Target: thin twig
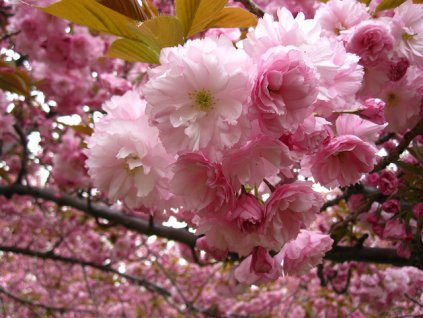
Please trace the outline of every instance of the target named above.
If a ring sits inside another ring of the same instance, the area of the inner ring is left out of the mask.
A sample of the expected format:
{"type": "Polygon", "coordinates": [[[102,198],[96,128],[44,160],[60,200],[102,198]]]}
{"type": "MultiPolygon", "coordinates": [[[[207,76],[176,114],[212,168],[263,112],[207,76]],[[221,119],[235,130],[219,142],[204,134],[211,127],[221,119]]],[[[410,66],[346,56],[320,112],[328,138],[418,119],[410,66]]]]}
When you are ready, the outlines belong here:
{"type": "Polygon", "coordinates": [[[31,307],[37,307],[50,311],[56,311],[61,313],[73,311],[75,312],[88,313],[94,313],[90,310],[88,310],[76,308],[70,308],[64,307],[50,306],[45,304],[33,302],[30,300],[22,298],[8,291],[1,287],[0,288],[0,293],[1,293],[12,299],[17,302],[31,307]]]}
{"type": "Polygon", "coordinates": [[[27,146],[27,137],[19,125],[15,124],[13,126],[18,135],[23,148],[22,153],[21,162],[21,166],[17,177],[15,183],[17,184],[21,184],[27,172],[28,149],[27,146]]]}
{"type": "Polygon", "coordinates": [[[47,259],[61,262],[76,265],[84,266],[93,268],[101,271],[115,274],[132,282],[144,287],[148,290],[166,297],[170,296],[169,292],[163,288],[152,283],[142,278],[121,272],[109,266],[102,265],[92,262],[82,260],[74,258],[66,257],[51,252],[42,252],[26,249],[20,248],[13,246],[8,246],[0,245],[0,251],[9,252],[38,258],[43,259],[47,259]]]}
{"type": "Polygon", "coordinates": [[[372,172],[377,172],[382,170],[391,163],[395,162],[409,145],[414,138],[419,135],[423,133],[423,117],[417,124],[417,125],[406,133],[403,137],[398,146],[379,162],[374,168],[372,172]]]}
{"type": "Polygon", "coordinates": [[[265,13],[265,11],[252,0],[233,0],[236,2],[242,3],[247,10],[259,17],[263,17],[265,13]]]}

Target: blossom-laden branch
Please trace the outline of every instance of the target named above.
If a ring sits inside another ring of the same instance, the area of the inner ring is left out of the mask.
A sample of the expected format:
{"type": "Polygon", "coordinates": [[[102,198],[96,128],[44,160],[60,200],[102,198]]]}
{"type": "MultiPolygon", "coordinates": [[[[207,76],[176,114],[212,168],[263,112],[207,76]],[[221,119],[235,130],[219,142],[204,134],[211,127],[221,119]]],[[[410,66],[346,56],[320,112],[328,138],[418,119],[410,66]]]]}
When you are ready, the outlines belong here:
{"type": "Polygon", "coordinates": [[[153,292],[166,297],[170,297],[170,293],[167,290],[148,281],[140,277],[123,273],[109,266],[98,264],[96,263],[75,258],[67,257],[62,256],[50,251],[48,252],[35,251],[30,249],[11,246],[0,245],[0,251],[23,255],[48,260],[58,261],[64,263],[74,265],[79,265],[85,267],[89,267],[105,272],[111,273],[119,276],[126,279],[131,282],[144,287],[151,292],[153,292]]]}
{"type": "MultiPolygon", "coordinates": [[[[197,237],[184,229],[178,229],[157,224],[151,226],[150,221],[127,215],[104,205],[90,203],[83,199],[56,191],[34,187],[13,184],[6,186],[0,186],[0,195],[10,198],[14,195],[28,195],[34,198],[38,198],[53,202],[59,205],[72,207],[93,217],[102,218],[133,231],[150,236],[154,235],[181,243],[194,249],[197,237]]],[[[325,259],[337,262],[355,261],[364,262],[369,262],[383,264],[390,264],[398,266],[414,266],[419,268],[423,268],[423,264],[400,257],[396,253],[395,249],[362,247],[358,246],[353,247],[343,246],[336,246],[325,255],[325,259]]]]}
{"type": "Polygon", "coordinates": [[[401,141],[397,147],[392,151],[388,155],[374,167],[373,172],[377,172],[383,169],[391,163],[395,162],[406,149],[410,144],[413,139],[417,136],[423,133],[423,117],[417,124],[417,125],[406,133],[401,141]]]}
{"type": "MultiPolygon", "coordinates": [[[[395,162],[406,149],[410,144],[415,137],[423,133],[423,117],[413,128],[406,133],[401,141],[398,146],[394,149],[375,166],[372,172],[378,172],[382,170],[391,163],[395,162]]],[[[347,200],[351,195],[365,192],[365,187],[359,184],[355,184],[345,189],[342,194],[333,199],[328,201],[321,207],[321,211],[325,211],[329,207],[336,205],[342,200],[347,200]]],[[[391,137],[391,134],[386,135],[391,137]]],[[[377,141],[376,144],[380,144],[377,141]]]]}
{"type": "Polygon", "coordinates": [[[14,195],[28,195],[34,198],[42,199],[53,202],[61,206],[67,206],[72,207],[89,215],[98,218],[103,218],[115,224],[123,226],[138,233],[148,235],[155,235],[182,243],[191,247],[195,246],[196,237],[187,231],[155,224],[151,226],[150,221],[127,215],[104,205],[94,204],[86,200],[56,191],[34,187],[14,184],[16,185],[0,186],[0,194],[8,198],[14,195]]]}
{"type": "Polygon", "coordinates": [[[12,293],[1,287],[0,288],[0,293],[6,296],[14,301],[29,307],[35,307],[43,309],[50,312],[57,312],[62,313],[69,312],[88,313],[92,314],[93,312],[90,310],[88,310],[76,308],[60,307],[56,306],[50,306],[42,303],[34,302],[24,298],[22,298],[12,293]]]}

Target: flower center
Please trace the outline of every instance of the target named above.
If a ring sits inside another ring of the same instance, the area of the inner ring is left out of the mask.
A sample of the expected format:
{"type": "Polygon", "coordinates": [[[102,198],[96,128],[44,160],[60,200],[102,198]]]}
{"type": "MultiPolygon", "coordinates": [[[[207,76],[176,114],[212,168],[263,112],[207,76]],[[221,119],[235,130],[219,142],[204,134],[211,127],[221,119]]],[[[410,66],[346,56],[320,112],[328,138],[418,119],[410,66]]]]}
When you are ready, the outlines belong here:
{"type": "Polygon", "coordinates": [[[396,104],[398,100],[398,96],[395,93],[391,92],[387,95],[386,101],[386,105],[389,107],[395,106],[395,104],[396,104]]]}
{"type": "Polygon", "coordinates": [[[124,164],[124,168],[129,176],[133,176],[139,172],[142,173],[144,172],[144,168],[139,157],[135,154],[128,154],[127,156],[120,158],[123,159],[124,164]]]}
{"type": "Polygon", "coordinates": [[[418,35],[416,34],[403,33],[402,35],[402,39],[405,41],[409,41],[412,40],[415,35],[418,35]]]}
{"type": "Polygon", "coordinates": [[[213,106],[215,103],[214,97],[213,96],[210,92],[210,91],[204,89],[200,89],[202,90],[197,91],[191,95],[191,97],[193,101],[193,107],[205,112],[209,111],[213,106]]]}

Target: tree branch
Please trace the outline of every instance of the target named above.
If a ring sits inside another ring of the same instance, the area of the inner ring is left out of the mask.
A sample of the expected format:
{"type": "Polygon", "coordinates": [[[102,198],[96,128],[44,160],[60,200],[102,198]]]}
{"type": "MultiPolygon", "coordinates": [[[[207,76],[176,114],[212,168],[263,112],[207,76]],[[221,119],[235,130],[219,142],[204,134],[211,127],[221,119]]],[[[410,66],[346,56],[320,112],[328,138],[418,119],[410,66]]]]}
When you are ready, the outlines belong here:
{"type": "Polygon", "coordinates": [[[34,307],[38,307],[48,311],[53,311],[62,312],[60,313],[75,311],[73,312],[89,313],[93,314],[94,313],[90,310],[89,310],[74,308],[61,307],[51,306],[45,304],[33,302],[30,300],[23,298],[20,297],[8,291],[1,287],[0,288],[0,293],[5,294],[8,298],[12,299],[17,302],[27,306],[34,307]]]}
{"type": "Polygon", "coordinates": [[[13,126],[18,135],[23,148],[22,152],[21,161],[21,166],[17,177],[15,183],[17,184],[21,183],[27,172],[28,151],[27,144],[27,137],[26,135],[19,125],[15,124],[13,126]]]}
{"type": "Polygon", "coordinates": [[[43,252],[12,246],[8,246],[0,245],[0,251],[13,253],[47,260],[57,261],[73,265],[79,265],[85,267],[90,267],[101,271],[110,273],[115,274],[128,280],[140,286],[144,287],[148,290],[159,294],[166,297],[170,296],[169,292],[163,288],[156,285],[142,278],[128,274],[123,273],[109,266],[102,265],[96,263],[74,258],[66,257],[50,252],[43,252]]]}
{"type": "MultiPolygon", "coordinates": [[[[106,219],[135,232],[151,236],[153,235],[182,243],[192,248],[194,248],[197,237],[184,229],[178,229],[156,224],[152,228],[148,221],[135,217],[127,215],[103,205],[95,204],[88,204],[85,200],[55,191],[51,190],[16,184],[0,186],[0,195],[10,198],[14,195],[26,195],[54,202],[60,205],[72,207],[94,217],[98,217],[106,219]]],[[[414,266],[423,269],[423,265],[410,260],[399,257],[396,253],[396,249],[381,248],[337,246],[326,254],[325,259],[340,262],[350,261],[369,262],[399,266],[414,266]]]]}
{"type": "Polygon", "coordinates": [[[150,236],[154,235],[171,240],[183,243],[191,247],[195,247],[196,236],[187,231],[164,226],[156,223],[152,228],[148,220],[144,220],[137,217],[131,216],[115,210],[109,207],[104,205],[88,203],[86,200],[53,190],[15,184],[4,186],[0,185],[0,195],[10,198],[14,195],[28,195],[35,198],[38,198],[57,203],[59,205],[72,207],[81,211],[91,216],[96,217],[103,218],[136,232],[150,236]]]}
{"type": "Polygon", "coordinates": [[[414,266],[419,268],[423,268],[423,264],[415,264],[410,260],[398,256],[395,249],[382,248],[372,247],[361,247],[357,246],[353,247],[345,246],[335,246],[333,249],[326,253],[325,259],[340,263],[348,261],[355,261],[373,263],[384,264],[388,264],[398,266],[414,266]]]}
{"type": "Polygon", "coordinates": [[[423,133],[423,117],[417,124],[417,125],[406,133],[401,141],[398,146],[379,162],[374,168],[372,172],[377,172],[384,169],[388,164],[395,162],[409,145],[414,138],[419,135],[423,133]]]}
{"type": "MultiPolygon", "coordinates": [[[[395,162],[409,145],[414,138],[420,134],[423,134],[423,119],[421,119],[419,123],[413,128],[406,133],[401,141],[398,146],[379,162],[374,168],[372,172],[377,172],[384,169],[388,165],[393,162],[395,162]]],[[[321,208],[321,212],[325,210],[329,207],[337,204],[343,199],[347,200],[353,194],[363,193],[365,189],[361,184],[358,184],[347,187],[343,192],[343,193],[332,200],[327,201],[321,208]]],[[[382,143],[392,137],[392,134],[388,134],[376,144],[382,143]]]]}
{"type": "Polygon", "coordinates": [[[243,4],[247,10],[259,17],[263,17],[265,13],[265,11],[252,0],[235,0],[235,2],[238,2],[243,4]]]}

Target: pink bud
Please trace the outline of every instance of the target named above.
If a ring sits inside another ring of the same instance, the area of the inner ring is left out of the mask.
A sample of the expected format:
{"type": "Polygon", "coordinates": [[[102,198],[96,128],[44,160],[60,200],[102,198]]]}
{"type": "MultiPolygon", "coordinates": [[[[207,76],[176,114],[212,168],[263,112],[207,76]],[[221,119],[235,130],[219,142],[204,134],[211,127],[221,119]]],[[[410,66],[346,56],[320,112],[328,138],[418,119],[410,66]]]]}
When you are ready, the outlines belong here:
{"type": "Polygon", "coordinates": [[[410,65],[409,61],[406,58],[402,57],[397,60],[398,61],[393,61],[391,62],[388,74],[388,78],[392,81],[398,81],[405,75],[407,70],[410,65]]]}
{"type": "Polygon", "coordinates": [[[386,195],[390,195],[394,193],[398,190],[398,181],[396,175],[392,171],[384,170],[380,175],[378,186],[382,194],[386,195]]]}
{"type": "Polygon", "coordinates": [[[272,270],[274,263],[274,261],[265,248],[264,248],[260,246],[259,247],[255,247],[252,254],[252,259],[250,267],[252,272],[257,273],[261,273],[261,274],[270,272],[272,270]]]}
{"type": "Polygon", "coordinates": [[[385,123],[384,110],[385,106],[385,102],[379,99],[375,98],[371,98],[366,100],[359,111],[359,115],[363,118],[371,121],[377,124],[381,124],[385,123]]]}
{"type": "Polygon", "coordinates": [[[251,194],[243,193],[236,202],[236,206],[232,213],[231,219],[236,223],[239,229],[243,232],[249,233],[255,231],[261,224],[264,218],[264,211],[263,207],[259,204],[258,200],[251,194]]]}
{"type": "Polygon", "coordinates": [[[228,252],[227,250],[223,250],[216,248],[212,247],[209,245],[205,236],[198,238],[196,242],[196,247],[206,252],[211,255],[211,256],[217,260],[224,260],[227,256],[228,252]]]}
{"type": "Polygon", "coordinates": [[[385,212],[390,213],[396,213],[400,211],[400,205],[398,201],[399,200],[392,199],[387,201],[382,204],[382,208],[385,212]]]}
{"type": "Polygon", "coordinates": [[[413,216],[414,214],[415,218],[419,218],[423,217],[423,202],[419,203],[415,205],[414,206],[412,212],[413,210],[413,216]]]}

